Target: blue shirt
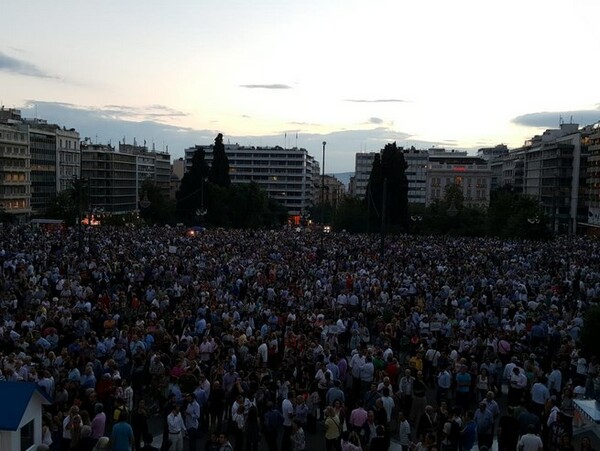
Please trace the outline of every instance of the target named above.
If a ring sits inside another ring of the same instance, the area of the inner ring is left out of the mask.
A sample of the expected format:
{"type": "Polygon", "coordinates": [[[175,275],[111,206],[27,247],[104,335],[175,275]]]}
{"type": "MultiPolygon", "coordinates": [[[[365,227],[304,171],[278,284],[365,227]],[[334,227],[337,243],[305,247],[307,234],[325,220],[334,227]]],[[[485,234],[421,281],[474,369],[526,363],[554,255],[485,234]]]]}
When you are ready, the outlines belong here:
{"type": "Polygon", "coordinates": [[[114,425],[112,432],[111,439],[112,451],[131,451],[131,445],[133,442],[133,432],[131,427],[127,422],[122,421],[114,425]]]}
{"type": "Polygon", "coordinates": [[[471,375],[467,372],[463,373],[458,373],[456,376],[457,386],[458,384],[457,390],[458,392],[467,393],[470,391],[471,375]]]}

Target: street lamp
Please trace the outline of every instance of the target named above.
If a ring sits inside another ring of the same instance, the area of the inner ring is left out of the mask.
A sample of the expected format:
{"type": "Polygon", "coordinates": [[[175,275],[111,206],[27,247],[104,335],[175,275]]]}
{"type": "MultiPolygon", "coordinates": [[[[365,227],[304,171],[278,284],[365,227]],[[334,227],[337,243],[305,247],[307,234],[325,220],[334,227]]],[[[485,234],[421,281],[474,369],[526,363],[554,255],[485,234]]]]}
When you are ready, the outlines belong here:
{"type": "Polygon", "coordinates": [[[423,220],[423,216],[421,215],[411,215],[410,218],[412,222],[414,225],[414,229],[416,232],[417,224],[422,222],[423,220]]]}
{"type": "Polygon", "coordinates": [[[324,233],[324,207],[325,173],[325,155],[326,141],[322,141],[322,166],[321,189],[321,225],[322,229],[321,236],[321,252],[323,253],[324,249],[323,245],[324,233]]]}
{"type": "Polygon", "coordinates": [[[151,201],[148,198],[147,192],[145,190],[143,199],[139,201],[139,204],[142,209],[146,209],[147,208],[151,205],[151,201]]]}

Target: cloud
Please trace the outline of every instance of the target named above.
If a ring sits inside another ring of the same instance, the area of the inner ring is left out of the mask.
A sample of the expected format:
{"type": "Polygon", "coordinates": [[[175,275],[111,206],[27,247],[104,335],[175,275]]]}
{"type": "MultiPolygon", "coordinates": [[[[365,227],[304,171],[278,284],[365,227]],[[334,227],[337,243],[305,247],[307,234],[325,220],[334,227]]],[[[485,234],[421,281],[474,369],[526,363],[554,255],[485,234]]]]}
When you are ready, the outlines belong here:
{"type": "Polygon", "coordinates": [[[348,99],[344,100],[347,102],[358,103],[405,103],[408,101],[400,99],[395,99],[391,98],[393,99],[348,99]]]}
{"type": "Polygon", "coordinates": [[[383,119],[376,117],[371,117],[370,119],[369,117],[368,123],[378,125],[382,124],[384,121],[383,119]]]}
{"type": "Polygon", "coordinates": [[[305,126],[312,127],[319,127],[322,125],[320,124],[307,122],[293,121],[292,122],[288,122],[288,124],[293,125],[305,126]]]}
{"type": "Polygon", "coordinates": [[[243,88],[254,89],[268,89],[273,90],[292,89],[292,87],[288,85],[284,84],[245,84],[239,86],[243,88]]]}
{"type": "Polygon", "coordinates": [[[150,114],[145,115],[151,119],[138,120],[132,120],[138,114],[144,116],[143,108],[127,107],[116,105],[110,105],[106,108],[90,107],[67,103],[39,101],[30,100],[21,110],[23,117],[33,117],[37,113],[37,117],[45,119],[50,123],[55,123],[68,128],[74,127],[80,134],[81,138],[88,137],[101,143],[111,143],[115,145],[125,137],[127,143],[133,143],[134,136],[139,144],[145,140],[150,149],[154,141],[157,150],[163,150],[167,145],[173,158],[183,156],[183,149],[199,143],[211,143],[219,130],[201,130],[171,125],[159,121],[174,112],[181,113],[167,107],[154,105],[150,105],[150,114]],[[163,111],[162,115],[157,113],[163,111]]]}
{"type": "MultiPolygon", "coordinates": [[[[279,130],[267,135],[255,136],[233,136],[227,129],[227,124],[209,124],[207,129],[198,129],[165,124],[160,121],[163,117],[138,121],[133,120],[134,114],[143,114],[143,108],[118,105],[108,105],[102,108],[85,106],[66,103],[30,100],[21,110],[24,117],[32,117],[36,115],[53,123],[76,129],[82,138],[88,137],[100,143],[111,142],[114,146],[125,137],[127,143],[133,143],[134,136],[139,144],[145,140],[151,149],[154,141],[157,150],[163,150],[168,146],[172,159],[182,157],[185,149],[197,144],[212,144],[216,135],[220,132],[224,134],[226,142],[249,146],[286,146],[285,133],[287,133],[287,145],[306,148],[308,153],[320,161],[322,153],[322,142],[326,140],[326,173],[354,171],[355,153],[363,151],[370,152],[378,151],[390,142],[397,142],[398,146],[409,147],[413,145],[421,150],[436,145],[444,148],[444,143],[422,141],[412,138],[411,134],[394,128],[388,124],[382,126],[362,125],[356,128],[335,130],[325,133],[303,132],[309,125],[300,124],[293,130],[279,130]],[[117,116],[115,112],[130,114],[117,116]],[[297,141],[294,137],[298,133],[297,141]]],[[[150,111],[179,114],[178,111],[162,105],[149,105],[150,111]]]]}
{"type": "Polygon", "coordinates": [[[19,75],[22,75],[40,78],[53,79],[58,78],[45,73],[43,71],[33,64],[26,61],[11,57],[0,52],[0,71],[6,72],[19,75]]]}
{"type": "Polygon", "coordinates": [[[530,127],[543,128],[558,127],[560,120],[571,122],[571,118],[574,123],[578,123],[580,125],[588,125],[600,121],[600,105],[596,105],[596,109],[553,112],[540,112],[530,113],[518,116],[512,119],[512,122],[518,125],[530,127]]]}
{"type": "Polygon", "coordinates": [[[99,110],[106,115],[118,119],[147,120],[157,120],[184,117],[188,116],[188,114],[162,105],[155,104],[143,107],[135,107],[119,105],[107,105],[99,110]]]}

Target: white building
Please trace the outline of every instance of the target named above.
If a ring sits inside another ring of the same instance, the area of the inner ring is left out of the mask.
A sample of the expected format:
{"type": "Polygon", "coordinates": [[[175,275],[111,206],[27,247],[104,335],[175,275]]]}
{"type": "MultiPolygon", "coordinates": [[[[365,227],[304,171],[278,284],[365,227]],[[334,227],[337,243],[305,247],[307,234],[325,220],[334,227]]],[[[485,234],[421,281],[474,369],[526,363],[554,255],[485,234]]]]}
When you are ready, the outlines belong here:
{"type": "Polygon", "coordinates": [[[71,183],[74,177],[79,177],[81,168],[80,153],[80,134],[74,129],[56,129],[57,169],[56,186],[57,194],[71,186],[71,183]]]}
{"type": "Polygon", "coordinates": [[[352,177],[349,189],[351,195],[363,199],[365,198],[370,175],[375,157],[379,152],[360,152],[355,154],[355,172],[354,177],[352,177]]]}
{"type": "MultiPolygon", "coordinates": [[[[314,176],[318,176],[318,171],[315,159],[309,155],[306,149],[297,148],[285,149],[279,146],[267,147],[241,146],[237,144],[224,144],[225,152],[229,161],[231,182],[235,184],[256,183],[267,192],[268,197],[278,200],[287,210],[291,216],[302,216],[313,203],[313,192],[314,176]]],[[[206,162],[210,167],[213,157],[213,145],[198,145],[185,150],[185,163],[186,173],[191,167],[193,155],[197,150],[204,149],[206,162]]]]}
{"type": "Polygon", "coordinates": [[[430,156],[427,166],[427,181],[426,202],[427,206],[436,200],[440,200],[444,198],[446,187],[450,185],[456,185],[462,188],[465,206],[476,207],[488,207],[490,198],[491,173],[490,164],[481,158],[465,156],[457,152],[444,155],[430,156]]]}
{"type": "Polygon", "coordinates": [[[406,174],[408,182],[408,204],[426,204],[427,194],[427,171],[429,156],[428,151],[411,148],[403,150],[405,160],[407,164],[406,174]]]}
{"type": "Polygon", "coordinates": [[[23,217],[31,213],[31,189],[29,135],[26,127],[14,125],[0,124],[0,208],[8,213],[23,217]]]}

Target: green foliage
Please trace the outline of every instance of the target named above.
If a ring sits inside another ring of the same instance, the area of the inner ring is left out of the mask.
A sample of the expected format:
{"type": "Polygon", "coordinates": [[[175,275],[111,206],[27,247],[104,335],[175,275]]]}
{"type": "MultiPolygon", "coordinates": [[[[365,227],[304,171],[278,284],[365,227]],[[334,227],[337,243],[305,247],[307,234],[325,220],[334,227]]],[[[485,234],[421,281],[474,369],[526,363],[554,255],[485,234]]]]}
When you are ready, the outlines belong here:
{"type": "Polygon", "coordinates": [[[368,215],[363,202],[357,198],[349,197],[345,197],[340,204],[334,214],[332,227],[337,231],[345,230],[351,233],[362,233],[367,232],[368,220],[368,215]]]}
{"type": "Polygon", "coordinates": [[[48,208],[43,215],[50,219],[59,219],[64,221],[69,225],[76,225],[80,219],[85,215],[89,207],[89,201],[87,180],[83,178],[77,178],[72,180],[70,186],[66,189],[58,194],[51,202],[48,208]]]}
{"type": "Polygon", "coordinates": [[[233,227],[240,228],[260,228],[264,226],[264,220],[268,207],[268,202],[266,193],[255,182],[250,184],[236,185],[231,186],[229,193],[229,212],[230,222],[233,227]]]}
{"type": "Polygon", "coordinates": [[[205,153],[203,149],[197,149],[192,158],[192,165],[189,171],[185,173],[176,196],[176,211],[178,216],[184,221],[190,223],[194,222],[196,211],[207,207],[205,200],[208,189],[206,180],[209,173],[209,167],[205,160],[205,153]]]}
{"type": "Polygon", "coordinates": [[[546,239],[550,237],[551,233],[547,218],[544,214],[537,201],[532,197],[517,193],[509,186],[505,186],[492,191],[488,213],[488,231],[490,235],[506,238],[521,238],[546,239]]]}
{"type": "Polygon", "coordinates": [[[229,164],[223,142],[223,136],[220,132],[215,139],[215,143],[213,147],[213,159],[209,174],[209,181],[215,185],[225,188],[228,188],[231,184],[229,173],[229,164]]]}
{"type": "Polygon", "coordinates": [[[152,181],[148,180],[142,184],[142,191],[144,198],[148,200],[149,204],[147,208],[140,208],[140,215],[145,222],[151,224],[165,224],[174,222],[175,212],[175,204],[167,199],[165,199],[160,190],[152,181]]]}
{"type": "Polygon", "coordinates": [[[386,144],[380,155],[376,154],[369,179],[366,200],[369,216],[370,228],[375,231],[380,227],[383,208],[384,180],[386,181],[386,223],[402,231],[408,231],[409,226],[408,205],[408,180],[406,176],[407,163],[404,158],[403,150],[394,143],[386,144]]]}
{"type": "Polygon", "coordinates": [[[588,356],[593,356],[600,357],[598,343],[600,343],[600,306],[593,306],[588,309],[585,315],[583,328],[582,329],[580,339],[583,351],[588,356]]]}

